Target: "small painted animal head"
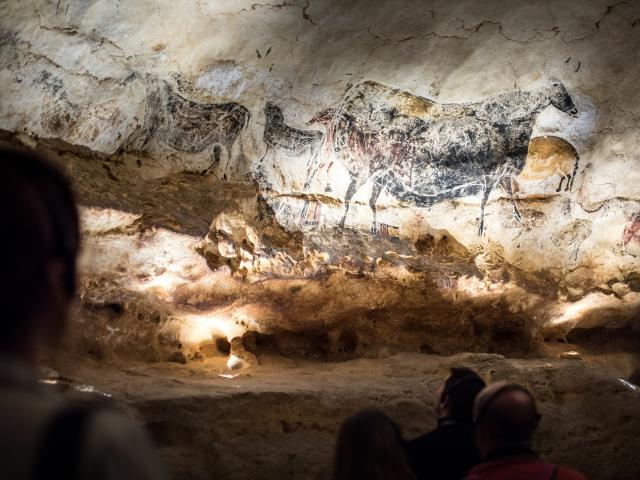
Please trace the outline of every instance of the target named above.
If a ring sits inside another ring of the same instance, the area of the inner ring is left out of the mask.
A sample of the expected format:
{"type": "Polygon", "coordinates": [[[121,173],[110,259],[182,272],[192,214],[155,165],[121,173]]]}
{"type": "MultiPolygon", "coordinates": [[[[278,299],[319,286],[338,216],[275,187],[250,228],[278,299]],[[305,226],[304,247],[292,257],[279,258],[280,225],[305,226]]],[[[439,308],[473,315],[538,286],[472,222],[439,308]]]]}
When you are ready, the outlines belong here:
{"type": "Polygon", "coordinates": [[[316,123],[323,125],[328,125],[333,119],[333,118],[336,113],[336,108],[328,108],[316,114],[311,120],[307,121],[309,125],[316,123]]]}
{"type": "Polygon", "coordinates": [[[274,123],[284,123],[284,117],[280,108],[276,105],[268,101],[265,106],[265,116],[269,119],[274,123]]]}
{"type": "Polygon", "coordinates": [[[578,112],[571,98],[562,82],[557,79],[551,79],[551,83],[548,90],[550,103],[551,105],[565,113],[576,116],[578,112]]]}

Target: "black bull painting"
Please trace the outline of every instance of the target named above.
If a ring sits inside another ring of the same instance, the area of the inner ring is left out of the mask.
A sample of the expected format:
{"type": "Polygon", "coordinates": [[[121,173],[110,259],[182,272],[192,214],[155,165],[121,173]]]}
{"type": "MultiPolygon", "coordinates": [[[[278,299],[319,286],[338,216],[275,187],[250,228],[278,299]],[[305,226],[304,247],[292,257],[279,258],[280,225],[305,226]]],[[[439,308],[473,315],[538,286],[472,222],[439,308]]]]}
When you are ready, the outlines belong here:
{"type": "MultiPolygon", "coordinates": [[[[373,213],[373,230],[377,232],[376,203],[383,189],[399,200],[421,207],[428,207],[445,200],[474,195],[480,195],[479,235],[485,231],[485,204],[494,188],[499,185],[513,199],[512,182],[523,171],[535,122],[539,113],[550,105],[570,115],[578,113],[563,83],[553,79],[545,86],[535,90],[510,92],[478,102],[464,103],[440,103],[372,81],[366,81],[351,87],[337,105],[316,115],[308,123],[323,125],[326,132],[293,128],[286,124],[281,110],[273,103],[266,103],[263,139],[268,149],[283,149],[290,155],[297,156],[309,151],[308,171],[304,189],[308,189],[320,166],[337,160],[346,167],[349,177],[340,227],[344,227],[353,197],[366,182],[373,185],[369,203],[373,213]],[[323,144],[330,158],[319,154],[323,144]]],[[[212,148],[214,167],[221,149],[230,160],[232,147],[250,119],[249,110],[237,103],[202,104],[189,100],[176,93],[168,83],[151,81],[145,126],[131,144],[141,150],[149,139],[156,136],[175,149],[195,154],[212,148]]],[[[567,179],[567,186],[572,186],[576,168],[567,179]]]]}
{"type": "MultiPolygon", "coordinates": [[[[511,182],[524,168],[528,147],[535,121],[539,113],[549,105],[571,115],[577,114],[573,101],[560,81],[552,80],[547,86],[531,91],[510,92],[476,103],[447,104],[439,103],[371,81],[361,83],[351,88],[337,107],[326,110],[315,116],[309,123],[322,124],[326,130],[326,141],[331,152],[346,168],[350,177],[340,226],[344,227],[351,200],[360,187],[371,179],[373,185],[369,204],[375,216],[372,229],[376,229],[376,202],[383,189],[399,200],[427,208],[443,200],[481,194],[479,234],[483,234],[485,205],[493,189],[499,184],[512,196],[511,182]]],[[[310,170],[306,185],[311,182],[319,167],[318,160],[310,170]]]]}

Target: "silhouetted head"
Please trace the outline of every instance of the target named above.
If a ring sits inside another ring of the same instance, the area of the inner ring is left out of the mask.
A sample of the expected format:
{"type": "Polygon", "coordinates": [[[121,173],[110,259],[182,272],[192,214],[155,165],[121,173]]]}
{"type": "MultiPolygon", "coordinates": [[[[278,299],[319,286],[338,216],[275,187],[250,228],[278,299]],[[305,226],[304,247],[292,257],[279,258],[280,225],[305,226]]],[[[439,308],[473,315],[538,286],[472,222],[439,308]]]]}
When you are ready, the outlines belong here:
{"type": "Polygon", "coordinates": [[[406,459],[401,444],[401,436],[399,428],[391,419],[378,409],[366,409],[350,417],[342,424],[338,436],[334,461],[333,480],[389,480],[393,479],[406,480],[414,478],[406,459]]]}
{"type": "Polygon", "coordinates": [[[76,258],[79,246],[78,215],[70,185],[64,176],[53,166],[36,154],[26,150],[10,148],[0,148],[3,182],[0,192],[0,209],[3,227],[0,243],[3,254],[0,294],[0,310],[2,314],[2,332],[0,336],[0,352],[32,359],[38,347],[54,345],[63,331],[69,306],[74,293],[76,278],[76,258]]]}
{"type": "Polygon", "coordinates": [[[474,421],[476,428],[476,442],[480,453],[483,458],[494,452],[514,447],[531,448],[533,437],[540,419],[535,400],[530,392],[520,385],[503,382],[496,382],[486,387],[478,394],[474,406],[474,421]]]}
{"type": "Polygon", "coordinates": [[[571,98],[562,82],[557,79],[552,79],[550,87],[550,98],[549,98],[551,105],[560,110],[573,116],[576,116],[578,112],[571,98]]]}
{"type": "Polygon", "coordinates": [[[442,385],[438,393],[438,414],[440,418],[450,418],[457,421],[471,424],[474,401],[477,395],[486,385],[484,381],[477,373],[470,369],[465,367],[454,367],[442,385]]]}

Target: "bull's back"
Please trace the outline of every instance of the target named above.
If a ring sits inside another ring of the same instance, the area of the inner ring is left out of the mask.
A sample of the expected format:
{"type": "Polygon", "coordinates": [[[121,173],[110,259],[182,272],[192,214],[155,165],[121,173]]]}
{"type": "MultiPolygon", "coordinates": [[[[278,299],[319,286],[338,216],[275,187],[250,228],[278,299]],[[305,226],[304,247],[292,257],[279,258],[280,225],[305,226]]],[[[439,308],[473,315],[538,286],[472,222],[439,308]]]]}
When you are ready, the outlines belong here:
{"type": "Polygon", "coordinates": [[[351,113],[366,115],[373,110],[380,109],[394,109],[398,114],[418,118],[424,118],[428,117],[431,111],[437,104],[432,100],[395,88],[373,81],[365,81],[353,87],[347,94],[343,103],[345,108],[351,113]]]}

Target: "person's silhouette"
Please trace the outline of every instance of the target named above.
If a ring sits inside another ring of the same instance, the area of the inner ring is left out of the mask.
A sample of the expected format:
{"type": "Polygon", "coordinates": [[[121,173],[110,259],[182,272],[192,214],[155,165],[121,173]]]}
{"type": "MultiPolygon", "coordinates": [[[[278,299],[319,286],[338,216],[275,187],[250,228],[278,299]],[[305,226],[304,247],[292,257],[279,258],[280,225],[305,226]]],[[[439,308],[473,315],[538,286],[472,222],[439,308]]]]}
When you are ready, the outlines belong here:
{"type": "Polygon", "coordinates": [[[410,464],[418,479],[437,479],[442,480],[462,478],[480,459],[475,443],[475,434],[472,422],[473,403],[477,394],[486,385],[481,377],[471,369],[462,367],[451,368],[450,375],[446,378],[438,392],[437,401],[438,424],[437,428],[407,443],[405,447],[410,464]]]}
{"type": "Polygon", "coordinates": [[[55,167],[32,151],[0,147],[0,162],[2,166],[3,186],[0,190],[0,217],[2,224],[0,246],[2,269],[0,275],[0,311],[2,316],[0,338],[0,478],[7,480],[50,478],[91,479],[158,479],[163,477],[154,453],[141,429],[125,418],[107,410],[73,407],[38,383],[35,365],[40,356],[58,345],[66,325],[70,305],[74,296],[76,280],[76,259],[80,243],[78,214],[71,188],[67,180],[55,167]]]}

